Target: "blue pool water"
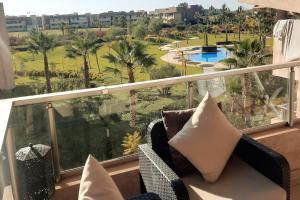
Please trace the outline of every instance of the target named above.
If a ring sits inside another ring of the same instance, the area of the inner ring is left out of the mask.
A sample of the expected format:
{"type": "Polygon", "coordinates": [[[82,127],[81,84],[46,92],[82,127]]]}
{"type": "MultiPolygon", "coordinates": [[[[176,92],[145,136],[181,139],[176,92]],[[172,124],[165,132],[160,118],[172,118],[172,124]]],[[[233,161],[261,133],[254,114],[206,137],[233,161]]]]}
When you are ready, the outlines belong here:
{"type": "Polygon", "coordinates": [[[229,52],[224,48],[218,48],[218,50],[217,52],[209,53],[200,53],[189,55],[189,59],[193,62],[208,62],[215,63],[228,57],[229,56],[229,52]]]}

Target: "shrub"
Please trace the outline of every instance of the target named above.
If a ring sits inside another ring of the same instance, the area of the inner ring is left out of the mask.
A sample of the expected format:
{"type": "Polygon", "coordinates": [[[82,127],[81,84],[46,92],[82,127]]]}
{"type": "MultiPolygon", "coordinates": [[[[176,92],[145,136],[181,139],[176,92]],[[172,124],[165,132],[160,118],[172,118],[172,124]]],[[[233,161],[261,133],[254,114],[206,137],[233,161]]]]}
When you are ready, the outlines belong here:
{"type": "Polygon", "coordinates": [[[11,46],[17,46],[24,45],[26,42],[26,37],[20,37],[10,36],[9,38],[9,42],[11,46]]]}
{"type": "Polygon", "coordinates": [[[120,38],[124,36],[125,34],[126,36],[126,30],[122,29],[123,28],[119,28],[113,27],[115,28],[112,28],[107,31],[105,37],[104,35],[104,40],[107,41],[112,41],[120,38]]]}
{"type": "MultiPolygon", "coordinates": [[[[152,80],[159,79],[167,78],[172,77],[177,77],[181,75],[179,70],[173,65],[169,64],[168,64],[158,68],[153,68],[150,72],[150,77],[152,80]]],[[[164,87],[158,90],[161,95],[166,95],[164,96],[170,95],[170,93],[171,87],[164,87]]]]}

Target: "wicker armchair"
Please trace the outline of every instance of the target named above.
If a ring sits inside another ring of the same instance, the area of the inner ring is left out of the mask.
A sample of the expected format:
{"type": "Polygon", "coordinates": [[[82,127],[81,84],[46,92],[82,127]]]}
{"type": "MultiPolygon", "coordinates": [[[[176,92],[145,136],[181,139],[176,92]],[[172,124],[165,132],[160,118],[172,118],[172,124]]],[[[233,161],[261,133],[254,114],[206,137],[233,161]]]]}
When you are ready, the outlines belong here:
{"type": "MultiPolygon", "coordinates": [[[[148,143],[140,146],[139,148],[140,172],[147,191],[149,192],[153,192],[159,195],[162,200],[189,200],[189,195],[186,187],[181,179],[171,168],[169,164],[171,159],[166,133],[162,120],[156,120],[151,123],[148,128],[148,143]]],[[[245,135],[244,135],[234,150],[234,154],[247,163],[253,168],[280,186],[286,191],[288,200],[290,199],[290,168],[285,158],[276,152],[245,135]]]]}
{"type": "Polygon", "coordinates": [[[159,196],[157,194],[151,193],[147,193],[134,197],[127,199],[128,200],[161,200],[159,196]]]}

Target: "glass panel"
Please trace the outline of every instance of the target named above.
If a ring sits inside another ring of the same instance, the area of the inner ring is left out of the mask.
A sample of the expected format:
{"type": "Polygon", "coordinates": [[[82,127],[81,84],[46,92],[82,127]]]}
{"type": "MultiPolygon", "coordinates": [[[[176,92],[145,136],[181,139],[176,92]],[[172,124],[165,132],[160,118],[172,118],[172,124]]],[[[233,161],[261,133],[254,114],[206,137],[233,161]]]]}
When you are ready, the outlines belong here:
{"type": "Polygon", "coordinates": [[[7,152],[5,146],[5,142],[3,148],[1,152],[0,163],[0,200],[13,199],[11,198],[13,194],[12,191],[11,181],[9,168],[8,163],[8,157],[7,152]]]}
{"type": "Polygon", "coordinates": [[[38,105],[15,107],[12,110],[10,121],[10,125],[12,132],[12,139],[13,151],[10,155],[14,156],[16,167],[16,173],[20,198],[21,199],[44,199],[54,193],[53,171],[52,160],[51,148],[47,109],[45,104],[38,104],[38,105]],[[29,144],[33,144],[34,151],[29,149],[31,148],[23,149],[25,147],[29,147],[29,144]]]}
{"type": "Polygon", "coordinates": [[[101,161],[107,160],[135,153],[137,145],[145,141],[145,136],[148,124],[153,120],[159,118],[161,110],[183,109],[187,108],[187,83],[165,87],[144,89],[135,91],[131,93],[127,92],[123,92],[110,95],[104,95],[65,101],[53,104],[56,111],[56,121],[60,158],[62,169],[65,170],[84,165],[86,159],[88,154],[92,154],[101,161]]]}
{"type": "Polygon", "coordinates": [[[288,79],[273,75],[271,71],[267,71],[263,72],[253,73],[238,76],[234,76],[222,78],[216,78],[212,80],[204,81],[198,81],[193,83],[194,87],[194,99],[193,106],[197,106],[207,91],[207,89],[222,107],[222,111],[226,114],[228,118],[237,128],[242,129],[250,128],[272,124],[279,122],[286,121],[287,119],[287,112],[286,108],[288,100],[288,79]]]}
{"type": "Polygon", "coordinates": [[[295,98],[294,103],[295,103],[294,105],[295,119],[300,118],[300,81],[299,83],[300,77],[300,67],[296,67],[294,68],[295,70],[295,87],[294,100],[295,98]]]}
{"type": "Polygon", "coordinates": [[[13,108],[12,111],[10,122],[13,132],[15,140],[16,150],[24,147],[28,147],[29,143],[36,144],[42,144],[50,146],[51,143],[50,140],[48,117],[47,109],[45,104],[39,104],[35,105],[32,105],[16,107],[13,108]]]}

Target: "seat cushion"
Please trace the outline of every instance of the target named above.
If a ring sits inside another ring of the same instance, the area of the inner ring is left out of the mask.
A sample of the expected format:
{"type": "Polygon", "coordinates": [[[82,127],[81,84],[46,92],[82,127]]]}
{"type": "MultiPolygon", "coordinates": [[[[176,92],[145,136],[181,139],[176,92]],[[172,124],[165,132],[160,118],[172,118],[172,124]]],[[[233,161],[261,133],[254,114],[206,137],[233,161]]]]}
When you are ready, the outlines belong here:
{"type": "Polygon", "coordinates": [[[217,104],[208,92],[188,122],[184,126],[168,143],[187,158],[198,170],[203,176],[206,181],[211,182],[216,182],[223,170],[226,164],[242,135],[226,118],[219,108],[217,104]]]}
{"type": "Polygon", "coordinates": [[[276,184],[258,172],[253,168],[243,161],[236,157],[232,157],[228,163],[218,181],[212,184],[208,183],[204,181],[200,174],[195,174],[184,177],[182,179],[184,183],[187,188],[189,194],[190,200],[286,200],[286,191],[276,184]]]}

